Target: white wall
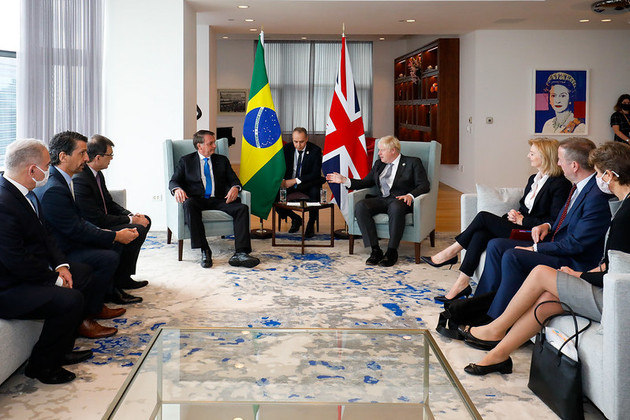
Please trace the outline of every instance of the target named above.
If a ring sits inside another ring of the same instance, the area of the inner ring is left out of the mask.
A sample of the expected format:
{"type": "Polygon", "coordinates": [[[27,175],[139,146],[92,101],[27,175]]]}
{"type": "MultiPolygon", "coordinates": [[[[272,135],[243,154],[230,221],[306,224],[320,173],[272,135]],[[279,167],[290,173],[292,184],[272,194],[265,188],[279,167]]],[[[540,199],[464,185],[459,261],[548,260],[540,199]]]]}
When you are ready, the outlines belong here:
{"type": "MultiPolygon", "coordinates": [[[[613,106],[619,94],[630,91],[630,31],[479,31],[461,36],[460,99],[460,161],[464,172],[458,172],[456,164],[443,166],[441,179],[446,183],[462,191],[474,191],[476,182],[496,186],[524,186],[527,177],[531,172],[526,155],[528,149],[527,140],[532,138],[532,83],[534,69],[589,69],[589,138],[599,144],[613,139],[609,121],[613,106]],[[473,120],[470,134],[466,131],[469,115],[473,120]],[[487,116],[495,118],[492,126],[484,123],[487,116]]],[[[560,139],[567,137],[555,136],[560,139]]]]}
{"type": "Polygon", "coordinates": [[[164,192],[165,188],[162,146],[164,139],[190,136],[195,127],[195,110],[194,105],[196,90],[194,48],[195,27],[194,12],[181,0],[109,0],[105,2],[106,12],[104,87],[104,121],[103,134],[115,142],[115,158],[106,173],[109,188],[126,188],[128,208],[133,211],[148,214],[152,219],[156,230],[165,230],[164,192]],[[152,199],[154,195],[162,195],[161,201],[152,199]]]}

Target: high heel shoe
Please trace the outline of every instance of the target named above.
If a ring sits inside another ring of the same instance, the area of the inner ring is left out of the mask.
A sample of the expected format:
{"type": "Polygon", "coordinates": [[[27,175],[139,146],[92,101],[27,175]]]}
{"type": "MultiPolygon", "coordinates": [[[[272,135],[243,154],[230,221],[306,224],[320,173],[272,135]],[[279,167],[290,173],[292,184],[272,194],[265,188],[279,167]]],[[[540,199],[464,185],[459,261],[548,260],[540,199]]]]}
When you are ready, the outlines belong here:
{"type": "Polygon", "coordinates": [[[508,359],[502,362],[490,365],[484,366],[479,365],[471,363],[464,368],[465,372],[472,375],[482,376],[493,372],[498,372],[502,374],[508,374],[512,373],[513,365],[511,357],[508,357],[508,359]]]}
{"type": "Polygon", "coordinates": [[[453,265],[457,263],[458,261],[458,255],[455,255],[454,257],[448,260],[438,264],[439,263],[434,263],[431,258],[432,257],[421,256],[421,260],[426,263],[432,266],[432,267],[439,268],[446,265],[450,265],[449,269],[451,269],[453,265]]]}
{"type": "Polygon", "coordinates": [[[443,303],[449,303],[462,297],[467,297],[472,294],[472,289],[470,285],[467,286],[467,287],[457,294],[454,298],[450,299],[445,297],[445,295],[439,295],[435,297],[434,298],[435,301],[443,303]]]}

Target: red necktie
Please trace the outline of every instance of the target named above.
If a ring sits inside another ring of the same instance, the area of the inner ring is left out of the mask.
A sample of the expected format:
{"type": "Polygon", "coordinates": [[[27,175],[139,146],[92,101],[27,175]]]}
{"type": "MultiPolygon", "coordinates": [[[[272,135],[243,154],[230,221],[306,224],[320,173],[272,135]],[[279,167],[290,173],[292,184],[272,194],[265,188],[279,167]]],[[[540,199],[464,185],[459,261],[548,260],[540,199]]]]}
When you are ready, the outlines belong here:
{"type": "Polygon", "coordinates": [[[576,189],[576,184],[573,184],[573,185],[571,189],[566,203],[563,209],[560,219],[556,228],[552,236],[551,241],[553,241],[555,237],[556,234],[562,225],[564,220],[565,220],[571,201],[572,196],[576,189]]]}
{"type": "Polygon", "coordinates": [[[96,176],[96,179],[97,183],[100,193],[103,202],[103,206],[105,214],[109,213],[107,211],[107,209],[106,202],[104,196],[101,181],[101,176],[102,176],[101,172],[98,172],[96,176]]]}

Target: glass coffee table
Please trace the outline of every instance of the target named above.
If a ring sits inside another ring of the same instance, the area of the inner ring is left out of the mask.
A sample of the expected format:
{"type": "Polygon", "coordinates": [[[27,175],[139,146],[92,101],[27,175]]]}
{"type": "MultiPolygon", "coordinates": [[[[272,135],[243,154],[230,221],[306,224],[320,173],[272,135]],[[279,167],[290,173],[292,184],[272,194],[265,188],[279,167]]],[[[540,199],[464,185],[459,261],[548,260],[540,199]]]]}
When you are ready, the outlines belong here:
{"type": "Polygon", "coordinates": [[[314,329],[161,328],[155,335],[104,415],[106,419],[144,419],[313,420],[396,420],[481,418],[438,346],[427,330],[314,329]]]}

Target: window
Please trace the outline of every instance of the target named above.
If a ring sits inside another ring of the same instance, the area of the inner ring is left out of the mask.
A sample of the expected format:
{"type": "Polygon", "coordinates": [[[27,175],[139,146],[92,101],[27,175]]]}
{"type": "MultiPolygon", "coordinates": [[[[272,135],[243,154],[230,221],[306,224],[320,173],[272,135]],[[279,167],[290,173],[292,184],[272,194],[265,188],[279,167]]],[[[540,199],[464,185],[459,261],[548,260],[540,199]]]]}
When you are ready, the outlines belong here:
{"type": "MultiPolygon", "coordinates": [[[[272,95],[283,133],[290,133],[295,126],[305,126],[310,133],[321,134],[325,133],[327,119],[331,104],[341,51],[341,42],[306,42],[266,41],[265,46],[265,58],[272,95]]],[[[366,135],[371,132],[372,94],[372,42],[347,42],[348,53],[350,57],[355,85],[359,99],[366,135]]]]}
{"type": "Polygon", "coordinates": [[[6,148],[16,137],[16,52],[0,50],[0,168],[4,168],[4,157],[6,148]]]}

